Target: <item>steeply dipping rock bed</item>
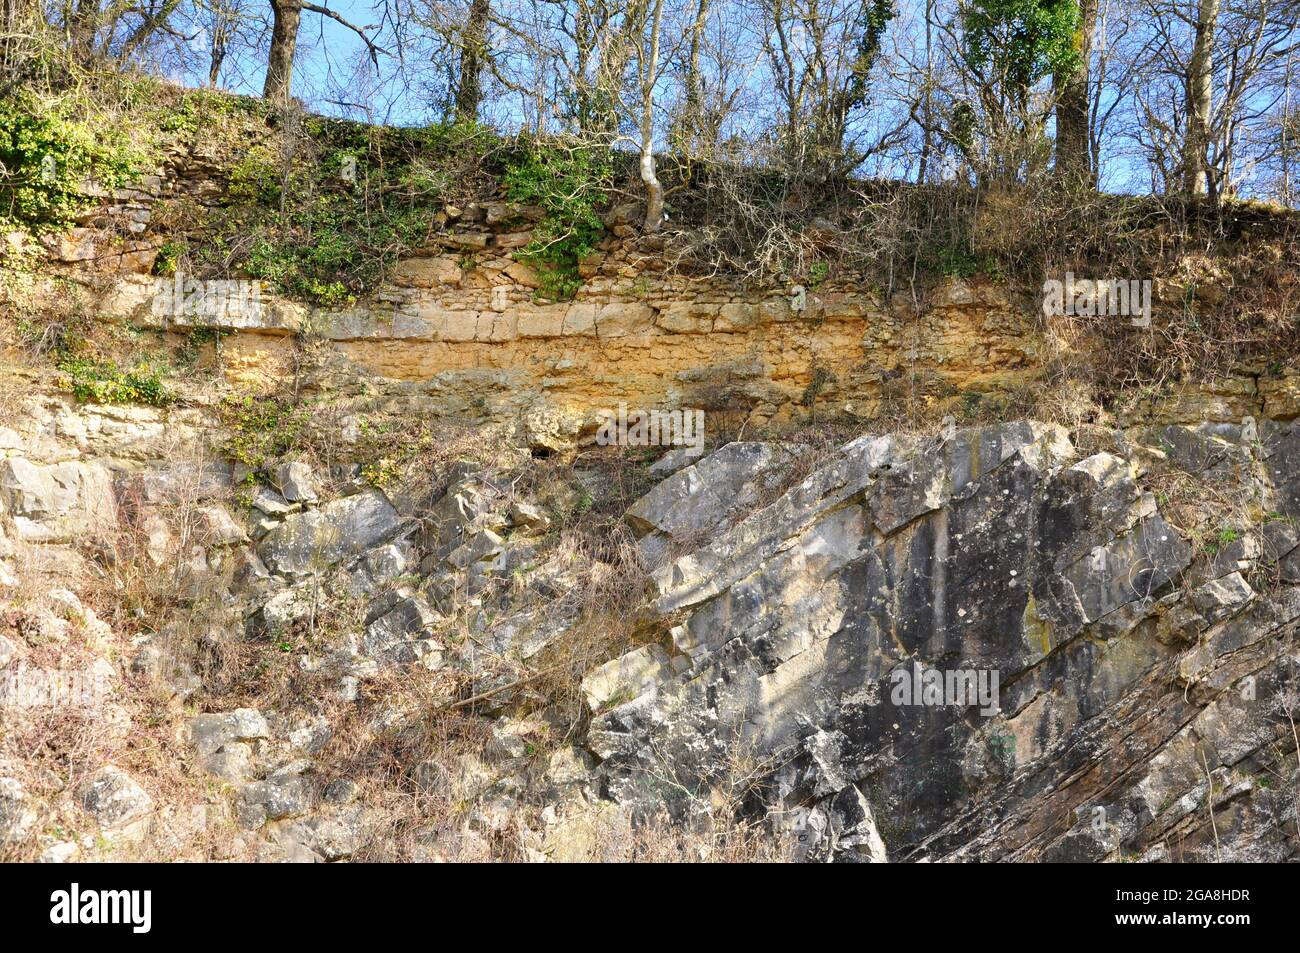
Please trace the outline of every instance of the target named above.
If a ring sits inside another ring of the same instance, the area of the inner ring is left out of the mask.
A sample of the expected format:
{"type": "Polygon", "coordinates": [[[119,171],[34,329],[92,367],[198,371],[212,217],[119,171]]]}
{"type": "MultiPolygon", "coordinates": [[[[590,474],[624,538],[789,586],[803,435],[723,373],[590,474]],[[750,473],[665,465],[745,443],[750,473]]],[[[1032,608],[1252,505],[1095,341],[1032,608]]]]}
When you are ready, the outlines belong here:
{"type": "MultiPolygon", "coordinates": [[[[0,665],[20,680],[81,673],[101,687],[72,709],[97,727],[96,746],[53,760],[32,760],[24,732],[48,730],[46,708],[8,687],[0,697],[11,731],[0,754],[0,835],[6,856],[92,859],[105,850],[189,859],[609,859],[654,856],[659,836],[685,857],[765,856],[809,860],[1282,860],[1297,856],[1296,629],[1300,622],[1300,422],[1272,420],[1145,426],[1109,432],[1102,451],[1082,451],[1078,434],[1038,421],[857,437],[789,478],[807,446],[747,441],[658,468],[670,472],[625,511],[639,554],[575,543],[566,513],[493,468],[456,463],[422,486],[375,488],[348,471],[319,473],[298,462],[249,493],[240,471],[203,450],[209,421],[194,411],[115,411],[34,396],[0,434],[0,586],[6,597],[0,665]],[[167,608],[118,609],[134,565],[173,597],[167,608]]],[[[602,476],[574,474],[597,494],[602,476]]]]}
{"type": "Polygon", "coordinates": [[[1293,855],[1294,746],[1289,720],[1300,608],[1295,425],[1266,426],[1257,444],[1243,441],[1240,427],[1206,427],[1177,434],[1234,463],[1214,478],[1253,483],[1273,518],[1207,563],[1192,563],[1192,549],[1139,488],[1131,462],[1108,452],[1079,458],[1063,430],[1020,422],[930,438],[862,437],[781,499],[655,573],[655,608],[670,617],[673,660],[593,721],[589,738],[612,798],[647,812],[664,804],[688,818],[696,803],[672,792],[705,790],[736,761],[771,765],[771,789],[809,858],[1035,860],[1280,859],[1293,855]],[[896,673],[918,671],[997,673],[993,705],[896,704],[896,673]],[[1260,594],[1246,581],[1273,564],[1277,587],[1260,594]],[[1275,771],[1292,780],[1285,793],[1274,787],[1275,771]],[[1206,800],[1212,784],[1216,834],[1206,800]]]}

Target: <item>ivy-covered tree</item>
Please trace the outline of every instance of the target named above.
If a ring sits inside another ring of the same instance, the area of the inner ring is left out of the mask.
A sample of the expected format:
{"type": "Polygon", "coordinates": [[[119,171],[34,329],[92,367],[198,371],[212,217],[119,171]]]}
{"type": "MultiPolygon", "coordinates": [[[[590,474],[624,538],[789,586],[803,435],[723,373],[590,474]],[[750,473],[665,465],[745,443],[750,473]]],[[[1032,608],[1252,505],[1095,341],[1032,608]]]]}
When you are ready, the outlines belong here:
{"type": "Polygon", "coordinates": [[[1013,179],[1022,176],[1028,168],[1043,163],[1048,147],[1043,131],[1051,98],[1034,94],[1047,77],[1071,74],[1077,69],[1081,55],[1076,40],[1080,19],[1078,0],[970,0],[959,10],[962,33],[961,59],[973,94],[954,104],[955,122],[950,137],[982,179],[1013,179]]]}

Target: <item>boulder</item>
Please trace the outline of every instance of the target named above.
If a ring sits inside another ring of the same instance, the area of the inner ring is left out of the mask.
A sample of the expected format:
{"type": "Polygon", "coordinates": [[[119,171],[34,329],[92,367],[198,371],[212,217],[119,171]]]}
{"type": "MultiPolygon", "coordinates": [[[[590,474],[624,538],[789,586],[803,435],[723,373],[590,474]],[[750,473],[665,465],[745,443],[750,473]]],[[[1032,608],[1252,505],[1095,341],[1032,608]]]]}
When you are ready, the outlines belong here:
{"type": "Polygon", "coordinates": [[[441,645],[431,638],[431,627],[442,618],[421,596],[411,596],[402,599],[367,625],[363,641],[365,654],[385,664],[405,664],[420,662],[427,667],[436,667],[441,658],[441,645]]]}
{"type": "Polygon", "coordinates": [[[765,502],[764,496],[778,486],[793,458],[793,451],[777,445],[758,442],[737,442],[729,444],[667,478],[629,508],[626,519],[637,532],[648,539],[642,549],[657,554],[665,549],[668,542],[683,544],[703,540],[708,533],[765,502]]]}
{"type": "Polygon", "coordinates": [[[190,740],[200,756],[210,756],[232,742],[250,742],[270,738],[270,729],[264,716],[257,709],[241,708],[229,712],[197,715],[189,721],[190,740]]]}
{"type": "Polygon", "coordinates": [[[258,547],[258,554],[271,571],[285,576],[302,576],[320,571],[383,542],[395,535],[402,525],[397,511],[379,491],[371,490],[353,496],[331,501],[309,511],[291,514],[264,537],[258,547]]]}
{"type": "Polygon", "coordinates": [[[593,669],[582,679],[582,690],[589,708],[594,712],[638,698],[684,668],[686,660],[680,657],[672,660],[661,646],[647,644],[593,669]]]}
{"type": "Polygon", "coordinates": [[[280,466],[276,472],[276,482],[285,500],[291,503],[316,503],[319,495],[319,485],[312,468],[305,463],[293,462],[280,466]]]}
{"type": "Polygon", "coordinates": [[[16,778],[4,777],[0,779],[0,845],[14,845],[25,841],[34,830],[37,819],[30,797],[21,783],[16,778]]]}
{"type": "Polygon", "coordinates": [[[140,820],[152,812],[154,805],[153,800],[131,776],[117,767],[109,765],[97,771],[86,779],[78,788],[78,798],[83,808],[92,815],[99,826],[107,830],[117,830],[140,820]]]}
{"type": "Polygon", "coordinates": [[[298,774],[272,775],[265,780],[251,783],[242,788],[240,793],[241,807],[241,818],[253,822],[245,825],[255,827],[267,820],[278,820],[283,818],[301,816],[311,809],[314,799],[313,787],[307,779],[298,774]]]}

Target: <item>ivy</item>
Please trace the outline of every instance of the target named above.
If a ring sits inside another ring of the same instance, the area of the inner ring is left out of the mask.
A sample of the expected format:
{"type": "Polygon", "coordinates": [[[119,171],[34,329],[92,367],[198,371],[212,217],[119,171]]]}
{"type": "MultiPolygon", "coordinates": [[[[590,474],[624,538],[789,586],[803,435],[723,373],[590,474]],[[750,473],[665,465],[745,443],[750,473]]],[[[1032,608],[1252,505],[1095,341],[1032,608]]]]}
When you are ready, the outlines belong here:
{"type": "Polygon", "coordinates": [[[248,149],[230,173],[226,189],[228,206],[213,213],[212,225],[196,235],[191,262],[201,270],[225,272],[234,266],[290,297],[327,306],[347,306],[376,285],[387,268],[404,253],[426,241],[434,226],[431,207],[450,198],[458,186],[457,165],[473,152],[482,129],[469,123],[420,129],[377,128],[313,116],[304,121],[303,136],[290,160],[261,143],[248,149]]]}
{"type": "Polygon", "coordinates": [[[962,11],[964,38],[963,54],[969,66],[980,74],[1003,78],[1009,89],[1021,96],[1049,74],[1074,71],[1078,64],[1079,55],[1075,41],[1079,18],[1078,5],[1072,0],[975,0],[962,11]]]}
{"type": "Polygon", "coordinates": [[[39,101],[32,94],[23,94],[0,101],[0,226],[27,230],[33,234],[66,230],[75,223],[77,214],[88,206],[85,184],[93,182],[109,190],[120,186],[135,175],[144,157],[108,130],[93,130],[85,124],[68,119],[60,103],[39,101]]]}
{"type": "Polygon", "coordinates": [[[542,296],[558,300],[572,298],[581,285],[578,262],[591,253],[604,235],[604,225],[598,210],[606,203],[613,177],[612,157],[606,149],[579,146],[565,147],[542,144],[528,144],[508,160],[504,181],[506,195],[514,201],[542,208],[543,217],[534,230],[531,241],[516,256],[538,270],[542,296]]]}
{"type": "Polygon", "coordinates": [[[230,434],[224,448],[227,455],[247,467],[255,474],[266,470],[296,447],[308,428],[314,410],[309,404],[292,402],[271,397],[246,396],[226,398],[220,406],[222,419],[230,434]]]}

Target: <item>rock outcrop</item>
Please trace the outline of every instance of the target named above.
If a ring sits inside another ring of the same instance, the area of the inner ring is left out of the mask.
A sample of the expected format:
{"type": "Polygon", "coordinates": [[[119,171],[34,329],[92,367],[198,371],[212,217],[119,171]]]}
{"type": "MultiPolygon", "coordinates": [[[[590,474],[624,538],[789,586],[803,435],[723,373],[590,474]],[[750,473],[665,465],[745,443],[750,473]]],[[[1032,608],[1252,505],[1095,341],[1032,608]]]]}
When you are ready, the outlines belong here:
{"type": "Polygon", "coordinates": [[[1215,450],[1181,460],[1207,478],[1249,481],[1271,517],[1237,558],[1193,565],[1193,549],[1138,484],[1133,464],[1112,453],[1078,454],[1059,428],[1024,423],[957,431],[951,438],[863,437],[778,500],[654,573],[655,609],[673,622],[670,649],[639,650],[606,664],[592,679],[590,743],[610,797],[650,816],[666,810],[685,823],[707,806],[706,792],[738,764],[767,771],[769,805],[791,819],[807,857],[910,860],[1191,859],[1283,859],[1297,849],[1289,797],[1273,785],[1279,773],[1294,782],[1295,754],[1286,752],[1294,713],[1300,591],[1287,584],[1259,594],[1245,579],[1295,559],[1293,472],[1295,425],[1267,426],[1259,446],[1243,440],[1242,428],[1165,429],[1161,436],[1215,450]]]}
{"type": "MultiPolygon", "coordinates": [[[[105,751],[73,772],[0,758],[0,848],[55,860],[94,856],[102,842],[179,856],[304,860],[476,858],[575,859],[653,856],[648,832],[717,833],[740,819],[777,856],[811,860],[1266,860],[1294,858],[1300,597],[1300,422],[1271,420],[1076,431],[1033,421],[860,437],[818,454],[796,440],[731,442],[706,455],[663,461],[621,518],[636,545],[581,550],[563,528],[574,512],[487,467],[454,461],[426,480],[379,489],[350,469],[283,464],[258,483],[202,450],[202,417],[159,411],[91,438],[83,425],[102,412],[35,398],[0,459],[3,591],[13,597],[0,647],[0,704],[18,730],[56,701],[84,714],[105,751]],[[128,557],[144,560],[177,604],[128,643],[67,580],[122,576],[128,557]],[[178,775],[163,784],[129,740],[159,720],[178,775]],[[159,434],[184,435],[194,453],[178,459],[159,434]],[[394,821],[395,804],[415,803],[424,822],[394,821]],[[1190,486],[1191,519],[1169,493],[1190,486]]],[[[579,496],[600,489],[594,473],[568,488],[579,496]]]]}

